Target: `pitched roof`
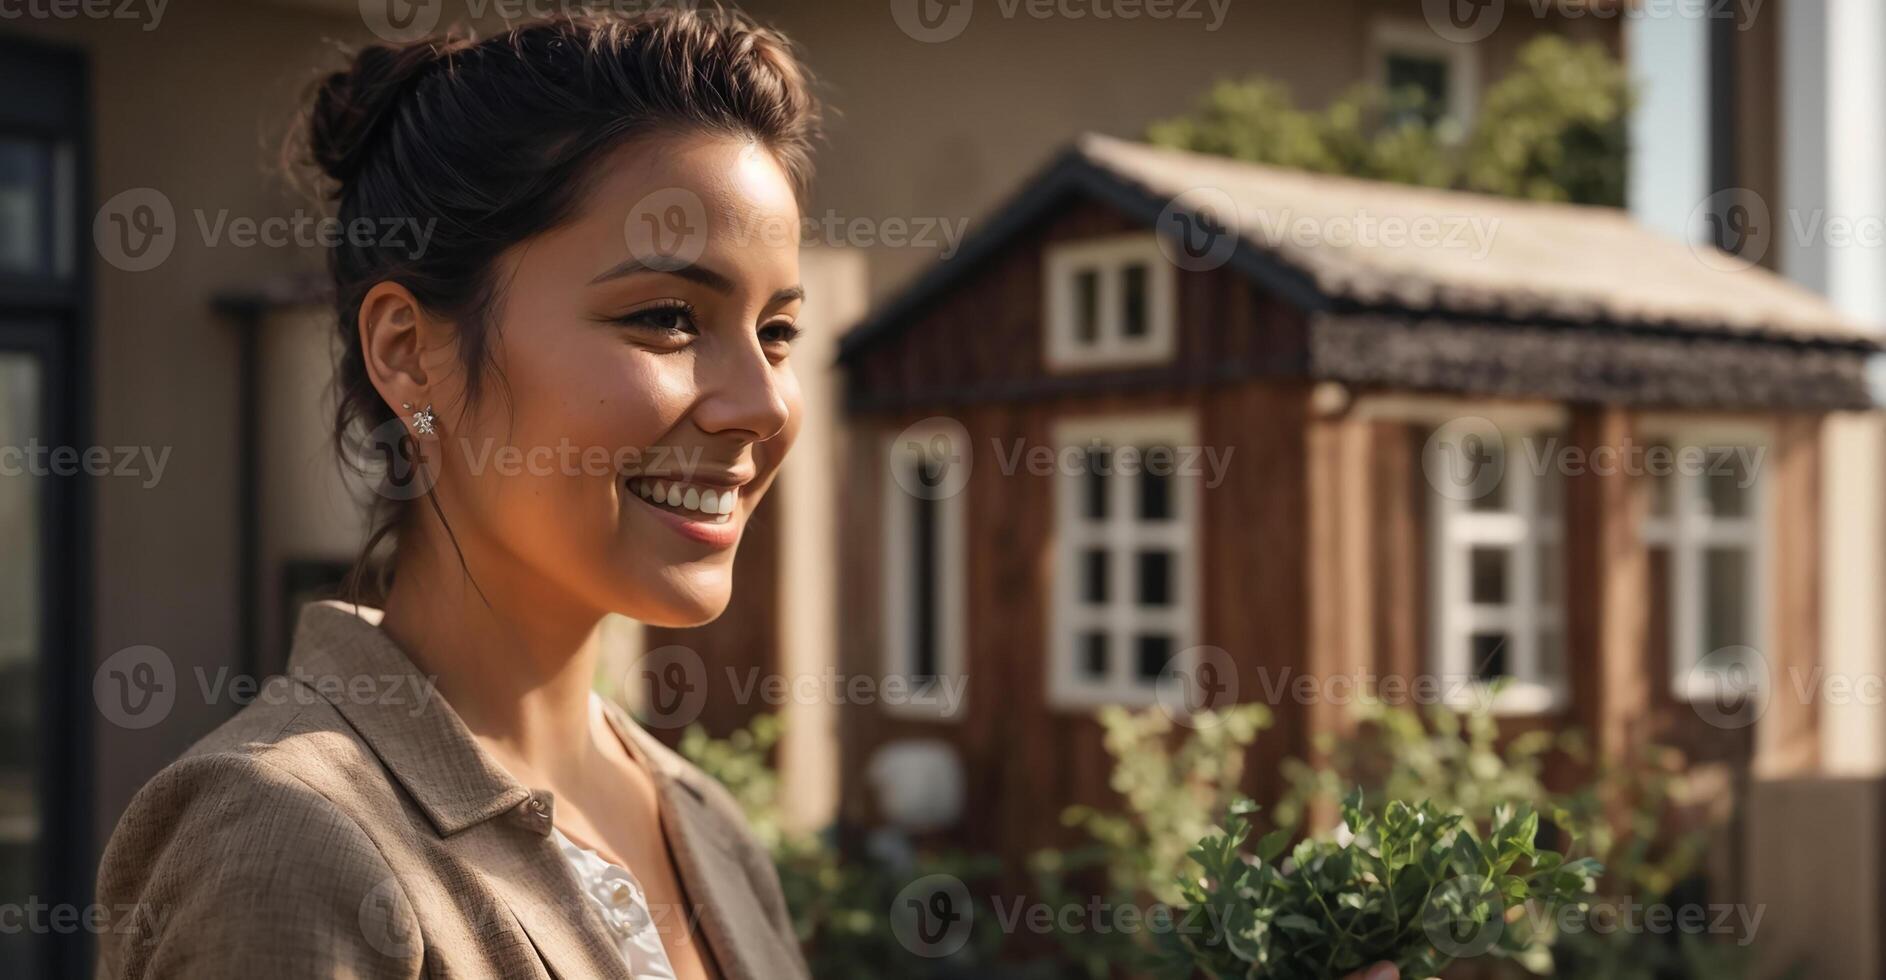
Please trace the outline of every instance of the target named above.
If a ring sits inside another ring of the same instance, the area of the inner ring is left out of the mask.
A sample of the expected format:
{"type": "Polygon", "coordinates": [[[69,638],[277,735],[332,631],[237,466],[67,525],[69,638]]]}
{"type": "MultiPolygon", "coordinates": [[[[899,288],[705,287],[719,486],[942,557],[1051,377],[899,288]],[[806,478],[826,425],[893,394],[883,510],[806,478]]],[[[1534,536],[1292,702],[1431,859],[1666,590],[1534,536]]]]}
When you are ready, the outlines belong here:
{"type": "Polygon", "coordinates": [[[1229,263],[1306,309],[1370,310],[1502,322],[1646,329],[1872,347],[1872,335],[1817,295],[1758,266],[1653,233],[1617,209],[1533,202],[1296,171],[1085,134],[993,217],[953,260],[931,270],[844,338],[841,359],[892,332],[965,276],[1014,234],[1076,190],[1101,197],[1153,228],[1168,207],[1194,211],[1202,201],[1238,238],[1229,263]]]}

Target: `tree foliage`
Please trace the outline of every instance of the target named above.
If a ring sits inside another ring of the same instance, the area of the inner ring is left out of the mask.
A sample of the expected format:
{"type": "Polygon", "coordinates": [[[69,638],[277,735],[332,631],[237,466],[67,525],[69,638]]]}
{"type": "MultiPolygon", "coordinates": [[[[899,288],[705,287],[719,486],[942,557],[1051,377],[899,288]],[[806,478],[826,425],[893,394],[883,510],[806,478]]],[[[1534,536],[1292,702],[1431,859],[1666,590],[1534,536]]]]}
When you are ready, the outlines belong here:
{"type": "Polygon", "coordinates": [[[1433,110],[1418,89],[1389,92],[1376,85],[1356,85],[1322,110],[1299,108],[1281,83],[1261,77],[1217,83],[1190,113],[1152,124],[1146,136],[1154,144],[1295,169],[1424,186],[1452,187],[1533,200],[1614,206],[1624,204],[1630,93],[1625,67],[1599,43],[1573,43],[1548,34],[1523,47],[1512,71],[1486,91],[1473,132],[1463,135],[1454,121],[1433,110]]]}

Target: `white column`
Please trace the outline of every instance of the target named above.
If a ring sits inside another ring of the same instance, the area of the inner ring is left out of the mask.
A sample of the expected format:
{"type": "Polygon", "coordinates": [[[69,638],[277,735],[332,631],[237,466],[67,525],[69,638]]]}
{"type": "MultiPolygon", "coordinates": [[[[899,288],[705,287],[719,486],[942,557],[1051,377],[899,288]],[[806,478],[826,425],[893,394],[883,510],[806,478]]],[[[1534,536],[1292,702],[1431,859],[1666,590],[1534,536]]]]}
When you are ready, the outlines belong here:
{"type": "MultiPolygon", "coordinates": [[[[1874,0],[1789,0],[1776,11],[1781,18],[1781,200],[1772,210],[1781,269],[1787,276],[1827,296],[1843,312],[1878,329],[1886,323],[1886,250],[1849,243],[1835,248],[1821,231],[1832,221],[1876,221],[1886,218],[1886,111],[1881,110],[1880,93],[1886,92],[1886,5],[1874,0]]],[[[1886,574],[1886,428],[1871,414],[1833,416],[1824,429],[1823,514],[1823,660],[1827,675],[1859,681],[1886,673],[1886,631],[1882,627],[1886,574]]],[[[1886,713],[1877,704],[1822,704],[1823,759],[1829,772],[1844,775],[1886,774],[1886,713]]]]}
{"type": "Polygon", "coordinates": [[[1717,189],[1710,187],[1709,20],[1701,17],[1657,16],[1628,18],[1625,31],[1626,56],[1638,100],[1630,121],[1631,152],[1627,185],[1628,206],[1634,218],[1647,227],[1675,238],[1687,238],[1704,225],[1690,221],[1693,210],[1717,189]]]}

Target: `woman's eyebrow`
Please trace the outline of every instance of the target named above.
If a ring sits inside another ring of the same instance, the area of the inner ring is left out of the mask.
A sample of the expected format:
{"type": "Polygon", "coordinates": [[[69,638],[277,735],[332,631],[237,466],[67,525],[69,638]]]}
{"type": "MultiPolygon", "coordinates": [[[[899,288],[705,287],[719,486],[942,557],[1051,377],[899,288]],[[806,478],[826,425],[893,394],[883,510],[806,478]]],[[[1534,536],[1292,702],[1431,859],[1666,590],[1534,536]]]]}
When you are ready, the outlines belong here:
{"type": "Polygon", "coordinates": [[[690,280],[720,293],[733,293],[734,283],[729,277],[704,266],[692,264],[671,268],[651,266],[632,256],[590,280],[589,286],[645,271],[658,272],[690,280]]]}
{"type": "Polygon", "coordinates": [[[777,291],[770,300],[768,305],[776,305],[795,300],[803,300],[805,295],[804,289],[800,286],[796,286],[783,288],[777,291]]]}

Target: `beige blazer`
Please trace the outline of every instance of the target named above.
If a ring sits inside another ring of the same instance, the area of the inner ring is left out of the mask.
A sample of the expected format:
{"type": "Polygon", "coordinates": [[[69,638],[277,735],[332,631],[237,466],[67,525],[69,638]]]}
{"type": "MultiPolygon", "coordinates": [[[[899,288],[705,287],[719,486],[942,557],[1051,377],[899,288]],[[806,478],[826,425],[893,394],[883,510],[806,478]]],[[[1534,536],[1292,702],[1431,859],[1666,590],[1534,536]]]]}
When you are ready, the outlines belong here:
{"type": "MultiPolygon", "coordinates": [[[[148,978],[537,978],[629,980],[611,937],[552,837],[553,795],[518,783],[480,748],[465,725],[377,624],[377,611],[327,601],[303,607],[286,675],[269,679],[257,699],[155,776],[134,798],[106,847],[98,880],[98,902],[136,913],[100,938],[98,976],[148,978]]],[[[611,706],[610,723],[657,779],[663,825],[689,908],[712,963],[727,980],[807,976],[772,862],[749,832],[731,795],[611,706]]]]}

